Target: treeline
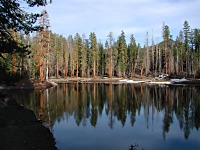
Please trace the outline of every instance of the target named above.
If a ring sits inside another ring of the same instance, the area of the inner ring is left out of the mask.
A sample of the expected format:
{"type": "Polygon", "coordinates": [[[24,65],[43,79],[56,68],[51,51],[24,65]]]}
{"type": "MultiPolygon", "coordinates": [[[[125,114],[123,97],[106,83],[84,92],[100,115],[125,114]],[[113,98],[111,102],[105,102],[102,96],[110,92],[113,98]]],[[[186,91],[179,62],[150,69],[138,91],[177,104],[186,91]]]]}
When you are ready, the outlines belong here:
{"type": "Polygon", "coordinates": [[[194,76],[193,77],[199,76],[200,62],[200,29],[191,29],[188,22],[184,20],[183,28],[174,41],[173,39],[168,25],[163,24],[163,31],[162,33],[163,41],[159,43],[154,39],[153,35],[149,36],[148,31],[146,34],[146,40],[144,46],[137,44],[133,34],[130,37],[130,41],[126,41],[125,34],[122,30],[117,40],[114,40],[112,32],[108,33],[107,40],[103,43],[98,41],[95,33],[91,32],[88,38],[84,35],[80,35],[78,32],[74,37],[70,35],[66,38],[61,35],[56,34],[49,30],[50,24],[48,13],[45,11],[41,12],[43,14],[39,20],[40,26],[44,29],[25,36],[23,32],[18,32],[10,31],[17,42],[29,45],[28,52],[24,53],[25,52],[3,54],[3,57],[0,57],[1,69],[0,79],[5,81],[5,78],[14,76],[20,78],[38,78],[42,81],[51,77],[90,77],[103,76],[114,77],[112,76],[121,77],[134,77],[138,73],[141,77],[150,75],[155,76],[162,73],[184,77],[194,76]]]}

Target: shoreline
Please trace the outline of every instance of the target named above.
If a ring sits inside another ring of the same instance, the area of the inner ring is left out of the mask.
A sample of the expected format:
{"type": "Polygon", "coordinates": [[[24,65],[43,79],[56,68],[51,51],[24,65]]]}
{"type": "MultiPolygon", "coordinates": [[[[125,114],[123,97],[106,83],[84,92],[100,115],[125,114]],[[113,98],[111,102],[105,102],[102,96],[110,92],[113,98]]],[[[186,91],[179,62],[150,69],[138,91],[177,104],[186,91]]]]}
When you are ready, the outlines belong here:
{"type": "Polygon", "coordinates": [[[33,111],[25,108],[21,105],[17,104],[15,98],[3,95],[0,95],[0,144],[0,148],[6,150],[15,149],[19,149],[23,150],[28,149],[33,150],[37,149],[44,150],[48,149],[49,150],[57,150],[55,140],[49,128],[47,128],[38,120],[37,119],[33,111]]]}
{"type": "Polygon", "coordinates": [[[31,79],[23,79],[18,82],[6,85],[0,85],[0,90],[42,90],[52,87],[57,86],[57,84],[56,83],[49,80],[45,81],[41,83],[37,80],[31,79]]]}
{"type": "Polygon", "coordinates": [[[75,82],[82,83],[119,83],[120,80],[133,80],[139,82],[148,82],[152,80],[152,78],[148,77],[143,78],[143,79],[135,77],[136,78],[129,78],[131,79],[124,78],[112,77],[114,78],[102,77],[96,77],[94,78],[90,77],[86,78],[76,77],[69,77],[65,78],[50,78],[49,80],[51,81],[59,84],[60,83],[71,83],[75,82]]]}
{"type": "Polygon", "coordinates": [[[41,83],[37,80],[31,79],[24,79],[16,83],[12,83],[11,85],[0,85],[0,91],[3,90],[43,90],[59,85],[57,84],[68,83],[100,83],[111,84],[109,83],[116,84],[136,84],[155,85],[185,85],[196,86],[200,86],[200,79],[184,79],[186,78],[178,79],[172,79],[166,78],[158,80],[152,77],[146,77],[142,78],[142,79],[138,77],[130,78],[119,78],[115,77],[111,78],[105,77],[87,78],[75,77],[68,77],[66,78],[51,78],[48,80],[41,83]]]}
{"type": "Polygon", "coordinates": [[[66,83],[101,83],[124,84],[137,84],[154,85],[189,85],[200,86],[200,79],[184,79],[186,78],[178,79],[168,79],[155,80],[155,78],[148,77],[148,78],[146,77],[142,79],[138,78],[83,78],[77,77],[79,78],[74,77],[72,78],[53,78],[49,79],[51,82],[59,84],[66,83]]]}

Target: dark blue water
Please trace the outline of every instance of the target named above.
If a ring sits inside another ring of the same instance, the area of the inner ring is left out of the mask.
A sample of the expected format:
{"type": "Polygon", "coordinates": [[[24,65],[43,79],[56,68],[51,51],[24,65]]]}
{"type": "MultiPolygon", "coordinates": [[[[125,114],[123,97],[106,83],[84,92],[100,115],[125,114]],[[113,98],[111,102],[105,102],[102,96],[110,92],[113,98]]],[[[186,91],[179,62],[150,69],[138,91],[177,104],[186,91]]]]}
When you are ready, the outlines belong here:
{"type": "Polygon", "coordinates": [[[101,149],[108,150],[128,150],[131,145],[137,145],[137,150],[143,149],[148,150],[178,150],[176,149],[186,150],[190,149],[195,150],[200,150],[200,133],[199,129],[200,125],[200,88],[196,87],[180,86],[164,86],[126,85],[100,84],[95,84],[62,84],[57,87],[40,92],[20,93],[17,94],[18,102],[33,110],[36,114],[38,119],[42,119],[49,127],[52,131],[56,141],[58,149],[64,150],[68,149],[71,150],[103,150],[101,149]]]}

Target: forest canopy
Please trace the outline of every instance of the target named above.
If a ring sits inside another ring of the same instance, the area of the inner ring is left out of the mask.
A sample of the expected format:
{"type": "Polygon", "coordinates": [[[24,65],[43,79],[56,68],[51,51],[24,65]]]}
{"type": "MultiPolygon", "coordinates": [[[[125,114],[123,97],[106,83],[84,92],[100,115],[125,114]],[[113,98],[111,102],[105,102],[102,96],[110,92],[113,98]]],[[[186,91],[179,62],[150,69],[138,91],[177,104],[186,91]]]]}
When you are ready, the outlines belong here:
{"type": "MultiPolygon", "coordinates": [[[[2,53],[12,53],[16,52],[23,51],[26,49],[25,45],[19,44],[13,37],[10,32],[13,31],[15,32],[22,31],[26,34],[33,31],[38,31],[41,29],[40,26],[36,25],[35,24],[37,20],[41,15],[39,14],[29,13],[25,11],[21,5],[23,1],[15,0],[0,0],[0,53],[3,58],[2,53]]],[[[23,0],[24,2],[28,4],[29,7],[41,6],[45,6],[48,2],[45,0],[23,0]]]]}
{"type": "MultiPolygon", "coordinates": [[[[30,53],[30,51],[28,51],[28,44],[21,41],[21,40],[17,39],[17,33],[24,34],[26,35],[34,31],[41,31],[42,29],[43,28],[39,25],[35,25],[38,18],[42,16],[41,14],[37,13],[29,13],[24,10],[24,7],[20,6],[23,4],[27,4],[29,8],[30,7],[35,7],[44,6],[51,2],[52,1],[42,0],[0,0],[0,68],[1,70],[0,81],[2,81],[12,76],[6,65],[6,61],[7,61],[9,57],[8,53],[9,54],[16,56],[17,54],[22,56],[24,57],[30,53]],[[4,75],[8,75],[7,77],[3,78],[1,77],[4,75]]],[[[17,70],[17,69],[14,63],[14,76],[16,76],[17,70]]],[[[16,60],[16,57],[13,59],[16,60]]]]}
{"type": "MultiPolygon", "coordinates": [[[[76,33],[74,37],[70,35],[67,37],[54,33],[50,29],[50,22],[47,10],[44,10],[39,14],[26,13],[20,6],[19,2],[14,0],[9,3],[5,0],[0,0],[1,12],[1,18],[5,23],[1,22],[0,41],[1,39],[0,52],[2,58],[0,58],[1,67],[0,82],[5,80],[4,74],[20,78],[39,78],[41,82],[52,77],[60,78],[73,77],[95,77],[99,76],[112,78],[114,76],[128,78],[134,78],[136,75],[141,77],[146,76],[151,76],[153,77],[163,73],[178,77],[199,77],[200,63],[200,28],[191,29],[188,21],[186,19],[183,23],[183,27],[174,40],[173,37],[175,36],[170,34],[170,26],[163,24],[162,29],[162,41],[159,43],[153,39],[154,36],[145,31],[146,35],[145,44],[143,48],[138,42],[137,44],[133,33],[130,37],[128,42],[126,36],[123,30],[116,40],[114,40],[112,32],[108,33],[107,39],[104,43],[98,42],[98,38],[95,32],[91,32],[88,37],[83,34],[76,33]],[[14,16],[7,11],[14,11],[14,16]],[[14,17],[7,20],[8,16],[14,17]],[[39,25],[35,24],[38,19],[39,25]],[[15,17],[19,20],[13,18],[15,17]]],[[[26,1],[29,7],[34,7],[47,5],[48,1],[38,1],[26,1]]]]}

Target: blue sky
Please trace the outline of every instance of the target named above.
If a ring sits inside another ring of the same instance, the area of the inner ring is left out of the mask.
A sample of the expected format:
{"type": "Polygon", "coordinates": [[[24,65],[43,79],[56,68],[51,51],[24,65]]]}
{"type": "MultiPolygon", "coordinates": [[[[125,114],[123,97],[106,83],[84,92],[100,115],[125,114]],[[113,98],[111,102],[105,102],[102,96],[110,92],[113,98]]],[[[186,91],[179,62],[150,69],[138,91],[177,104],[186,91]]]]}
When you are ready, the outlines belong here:
{"type": "Polygon", "coordinates": [[[90,32],[95,32],[98,40],[102,41],[104,43],[108,36],[109,32],[112,32],[116,41],[122,30],[124,31],[128,44],[130,37],[130,35],[133,34],[135,38],[137,43],[139,43],[143,46],[145,44],[145,40],[146,32],[150,33],[149,34],[149,39],[151,39],[153,32],[154,41],[162,41],[162,28],[163,22],[170,27],[170,31],[175,39],[179,32],[183,27],[183,23],[186,19],[188,21],[191,28],[200,28],[200,0],[53,0],[53,3],[43,8],[33,10],[39,12],[45,8],[48,12],[51,26],[51,30],[56,33],[61,34],[66,37],[70,35],[74,36],[77,32],[81,35],[84,33],[87,39],[89,36],[90,32]]]}

